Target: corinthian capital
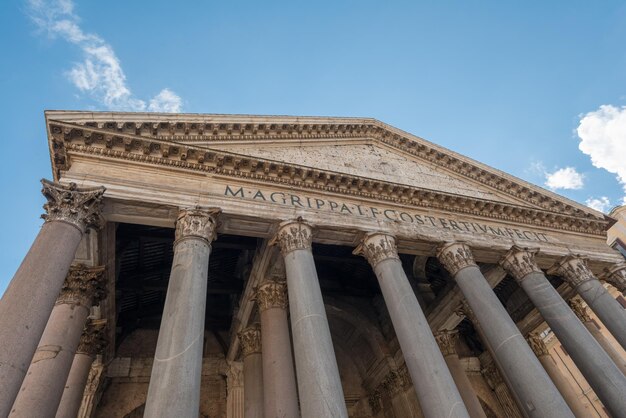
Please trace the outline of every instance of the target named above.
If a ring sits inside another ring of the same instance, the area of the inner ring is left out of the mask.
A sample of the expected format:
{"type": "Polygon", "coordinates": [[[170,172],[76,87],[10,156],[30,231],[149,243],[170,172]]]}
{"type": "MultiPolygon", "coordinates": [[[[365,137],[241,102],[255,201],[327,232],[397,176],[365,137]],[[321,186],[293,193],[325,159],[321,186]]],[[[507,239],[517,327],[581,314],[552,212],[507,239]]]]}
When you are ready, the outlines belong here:
{"type": "Polygon", "coordinates": [[[312,245],[312,227],[300,218],[296,219],[298,220],[287,221],[280,224],[278,232],[271,243],[279,245],[283,256],[295,250],[311,249],[312,245]]]}
{"type": "Polygon", "coordinates": [[[260,311],[264,311],[271,308],[278,308],[286,310],[288,305],[287,286],[285,282],[268,282],[260,285],[256,292],[255,299],[259,306],[260,311]]]}
{"type": "Polygon", "coordinates": [[[370,233],[365,236],[361,242],[353,252],[353,254],[364,256],[373,267],[384,260],[391,259],[399,260],[395,238],[391,235],[383,233],[370,233]]]}
{"type": "Polygon", "coordinates": [[[444,356],[456,354],[456,350],[455,346],[458,338],[458,331],[449,331],[441,331],[434,334],[436,341],[439,346],[440,350],[444,356]]]}
{"type": "Polygon", "coordinates": [[[106,289],[104,281],[104,267],[90,267],[80,264],[75,264],[71,266],[56,302],[57,305],[64,304],[85,306],[88,310],[92,305],[96,305],[106,296],[106,289]]]}
{"type": "Polygon", "coordinates": [[[588,322],[592,320],[586,308],[583,304],[580,299],[574,298],[569,301],[569,306],[579,319],[582,323],[588,322]]]}
{"type": "Polygon", "coordinates": [[[626,292],[626,263],[620,263],[610,268],[605,268],[603,274],[600,278],[613,286],[623,293],[626,292]]]}
{"type": "Polygon", "coordinates": [[[535,261],[535,255],[540,249],[531,249],[519,247],[514,245],[504,257],[500,261],[500,265],[520,283],[528,274],[535,272],[542,273],[541,269],[537,265],[535,261]]]}
{"type": "Polygon", "coordinates": [[[43,205],[46,213],[41,216],[47,222],[59,221],[68,223],[78,228],[81,232],[85,232],[87,227],[91,226],[96,227],[100,226],[100,212],[102,204],[102,200],[105,187],[85,188],[78,188],[75,183],[71,183],[67,186],[42,179],[42,193],[47,200],[47,203],[43,205]]]}
{"type": "Polygon", "coordinates": [[[221,210],[214,208],[205,210],[193,209],[181,210],[177,219],[175,237],[177,242],[183,239],[193,237],[205,240],[209,245],[216,238],[216,218],[219,214],[221,210]]]}
{"type": "Polygon", "coordinates": [[[259,326],[260,325],[256,324],[249,327],[239,333],[239,337],[242,349],[243,356],[245,357],[251,354],[257,353],[261,353],[261,331],[259,326]]]}
{"type": "Polygon", "coordinates": [[[566,256],[548,270],[548,274],[555,274],[560,276],[570,285],[575,288],[585,282],[596,278],[588,267],[586,262],[583,258],[576,256],[566,256]]]}
{"type": "Polygon", "coordinates": [[[86,324],[82,334],[80,340],[76,353],[85,354],[94,357],[102,352],[106,346],[107,342],[106,333],[106,319],[101,319],[99,320],[91,320],[86,324]]]}
{"type": "Polygon", "coordinates": [[[549,355],[548,350],[542,338],[536,333],[530,333],[527,340],[531,348],[537,357],[545,355],[549,355]]]}
{"type": "Polygon", "coordinates": [[[454,242],[443,245],[438,251],[437,256],[439,260],[452,276],[455,276],[458,272],[464,268],[472,266],[476,266],[470,247],[466,244],[462,242],[454,242]]]}

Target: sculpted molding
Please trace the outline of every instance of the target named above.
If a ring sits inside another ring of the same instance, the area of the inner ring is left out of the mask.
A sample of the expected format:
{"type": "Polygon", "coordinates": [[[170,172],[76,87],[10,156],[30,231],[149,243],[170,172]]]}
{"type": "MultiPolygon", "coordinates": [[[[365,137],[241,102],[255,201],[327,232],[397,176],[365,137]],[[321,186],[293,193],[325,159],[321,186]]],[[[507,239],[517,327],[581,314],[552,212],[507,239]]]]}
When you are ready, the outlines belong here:
{"type": "Polygon", "coordinates": [[[298,220],[288,221],[281,224],[277,233],[271,242],[272,245],[277,244],[279,245],[282,254],[285,255],[296,250],[310,250],[312,247],[312,227],[300,218],[296,219],[298,220]]]}
{"type": "Polygon", "coordinates": [[[434,334],[436,341],[439,346],[440,350],[444,356],[452,355],[457,354],[456,349],[456,342],[458,338],[458,332],[445,330],[446,331],[441,331],[434,334]]]}
{"type": "Polygon", "coordinates": [[[383,233],[372,233],[367,235],[353,252],[353,254],[364,256],[373,267],[385,260],[392,259],[399,260],[397,249],[396,241],[393,236],[383,233]]]}
{"type": "Polygon", "coordinates": [[[445,244],[438,251],[437,256],[442,265],[449,271],[452,276],[456,276],[459,271],[467,267],[475,267],[477,266],[475,262],[470,248],[467,244],[460,242],[455,242],[451,243],[445,244]]]}
{"type": "Polygon", "coordinates": [[[256,292],[255,299],[259,306],[259,311],[264,311],[268,309],[275,308],[286,310],[288,306],[287,286],[285,282],[267,282],[258,287],[256,292]]]}
{"type": "Polygon", "coordinates": [[[183,239],[193,237],[203,239],[210,245],[212,241],[216,239],[216,229],[217,225],[216,218],[221,210],[213,208],[208,210],[192,209],[182,210],[177,218],[175,235],[176,243],[183,239]]]}
{"type": "Polygon", "coordinates": [[[104,267],[88,267],[82,264],[73,264],[70,268],[56,302],[57,305],[63,304],[78,305],[90,309],[92,305],[97,305],[106,295],[106,287],[104,281],[104,267]]]}
{"type": "Polygon", "coordinates": [[[531,348],[537,357],[544,356],[549,354],[548,350],[542,338],[536,333],[530,333],[527,340],[531,348]]]}
{"type": "Polygon", "coordinates": [[[88,227],[100,227],[100,213],[102,205],[102,200],[105,189],[104,187],[90,188],[78,188],[75,183],[71,183],[67,186],[42,179],[42,193],[48,202],[44,206],[46,213],[41,216],[47,222],[59,221],[68,223],[78,228],[81,232],[85,232],[88,227]]]}
{"type": "Polygon", "coordinates": [[[253,354],[257,353],[261,353],[262,348],[261,343],[261,333],[260,326],[256,324],[247,328],[238,334],[242,350],[243,357],[253,354]]]}
{"type": "Polygon", "coordinates": [[[509,252],[500,260],[500,265],[519,282],[523,280],[528,275],[532,273],[543,273],[537,265],[535,261],[535,255],[540,249],[531,249],[513,246],[509,252]]]}
{"type": "Polygon", "coordinates": [[[589,280],[597,280],[596,278],[588,267],[586,260],[578,256],[566,256],[549,269],[547,273],[558,275],[574,288],[589,280]]]}
{"type": "Polygon", "coordinates": [[[76,353],[79,354],[84,354],[93,357],[103,352],[103,351],[107,344],[106,333],[106,320],[102,319],[98,320],[91,320],[86,324],[82,334],[80,340],[76,353]]]}
{"type": "Polygon", "coordinates": [[[582,323],[589,322],[592,320],[587,309],[583,304],[581,300],[577,298],[574,298],[569,301],[569,306],[579,319],[582,323]]]}

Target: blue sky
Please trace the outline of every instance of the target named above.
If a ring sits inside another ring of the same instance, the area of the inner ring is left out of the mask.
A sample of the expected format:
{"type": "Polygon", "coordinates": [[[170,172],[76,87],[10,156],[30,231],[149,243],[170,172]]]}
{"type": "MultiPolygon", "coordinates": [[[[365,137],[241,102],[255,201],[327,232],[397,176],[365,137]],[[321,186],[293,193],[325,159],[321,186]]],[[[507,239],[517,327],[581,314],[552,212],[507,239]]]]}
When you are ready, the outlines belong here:
{"type": "Polygon", "coordinates": [[[606,211],[623,201],[626,178],[626,5],[622,2],[475,2],[447,1],[435,2],[351,1],[283,2],[133,1],[7,0],[0,3],[0,44],[3,56],[0,62],[0,112],[3,130],[1,176],[4,203],[0,207],[3,232],[0,236],[0,294],[4,290],[40,228],[43,199],[38,179],[51,176],[43,116],[44,109],[181,110],[187,112],[348,116],[371,116],[534,183],[606,211]]]}

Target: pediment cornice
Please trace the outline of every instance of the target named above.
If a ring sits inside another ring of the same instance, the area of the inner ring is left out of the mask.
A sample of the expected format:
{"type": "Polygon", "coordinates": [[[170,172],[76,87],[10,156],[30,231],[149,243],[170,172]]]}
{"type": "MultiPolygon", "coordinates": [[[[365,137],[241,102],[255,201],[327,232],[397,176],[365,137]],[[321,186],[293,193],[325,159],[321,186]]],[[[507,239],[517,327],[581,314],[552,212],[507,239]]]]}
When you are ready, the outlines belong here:
{"type": "MultiPolygon", "coordinates": [[[[218,174],[222,175],[360,197],[410,206],[430,208],[558,229],[602,235],[609,224],[608,219],[586,211],[529,184],[514,181],[501,173],[423,140],[417,141],[377,121],[370,119],[332,119],[332,123],[321,119],[293,118],[293,123],[273,123],[270,117],[254,123],[232,120],[226,123],[197,120],[178,122],[174,119],[166,121],[133,122],[127,119],[136,115],[139,121],[142,114],[124,114],[123,121],[88,118],[69,121],[53,119],[47,114],[50,149],[55,176],[69,168],[68,153],[92,154],[110,158],[134,161],[218,174]],[[254,142],[284,140],[317,141],[331,138],[368,138],[495,189],[520,201],[519,205],[468,197],[282,162],[242,155],[210,148],[211,142],[246,141],[254,142]]],[[[202,115],[181,115],[182,121],[186,116],[198,118],[202,115]]]]}

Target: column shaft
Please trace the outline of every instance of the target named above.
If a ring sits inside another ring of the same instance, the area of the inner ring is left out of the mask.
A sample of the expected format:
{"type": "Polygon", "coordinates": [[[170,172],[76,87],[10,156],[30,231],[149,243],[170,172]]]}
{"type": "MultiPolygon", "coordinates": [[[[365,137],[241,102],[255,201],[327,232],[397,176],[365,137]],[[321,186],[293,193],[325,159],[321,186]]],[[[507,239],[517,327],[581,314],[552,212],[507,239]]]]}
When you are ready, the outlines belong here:
{"type": "Polygon", "coordinates": [[[440,251],[439,257],[443,264],[451,273],[481,326],[503,371],[507,376],[521,403],[520,407],[531,417],[573,417],[573,414],[511,319],[475,263],[469,247],[460,243],[445,245],[440,251]]]}
{"type": "Polygon", "coordinates": [[[254,353],[245,357],[243,361],[244,375],[244,418],[263,418],[263,382],[262,361],[262,357],[261,353],[254,353]]]}
{"type": "Polygon", "coordinates": [[[82,402],[84,390],[87,382],[91,366],[93,362],[94,358],[88,354],[82,353],[77,353],[74,357],[70,372],[65,387],[55,418],[76,418],[82,402]]]}
{"type": "Polygon", "coordinates": [[[74,183],[69,186],[56,185],[43,180],[43,194],[49,201],[44,207],[48,212],[46,220],[29,251],[25,257],[0,301],[0,382],[0,418],[8,415],[42,335],[84,232],[92,219],[99,211],[104,189],[78,189],[74,183]]]}
{"type": "Polygon", "coordinates": [[[295,359],[302,417],[307,418],[329,417],[338,418],[348,418],[347,411],[323,300],[311,249],[311,227],[301,221],[293,221],[282,224],[277,235],[277,240],[280,245],[285,264],[295,359]]]}
{"type": "Polygon", "coordinates": [[[149,417],[161,417],[198,418],[199,406],[204,328],[210,244],[215,235],[215,222],[210,214],[197,210],[182,212],[177,221],[176,240],[174,247],[174,256],[151,375],[144,416],[149,417]]]}
{"type": "Polygon", "coordinates": [[[287,314],[287,306],[286,284],[272,281],[261,286],[257,292],[256,298],[260,311],[263,369],[264,414],[266,418],[293,417],[299,416],[297,391],[293,362],[287,314]]]}

